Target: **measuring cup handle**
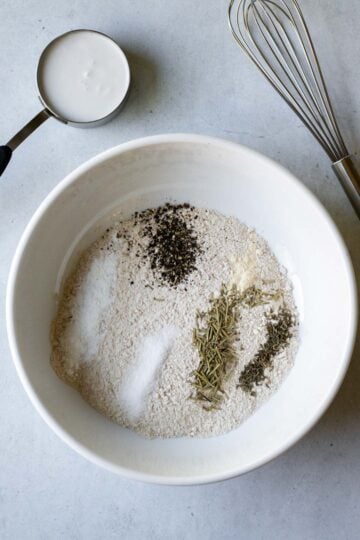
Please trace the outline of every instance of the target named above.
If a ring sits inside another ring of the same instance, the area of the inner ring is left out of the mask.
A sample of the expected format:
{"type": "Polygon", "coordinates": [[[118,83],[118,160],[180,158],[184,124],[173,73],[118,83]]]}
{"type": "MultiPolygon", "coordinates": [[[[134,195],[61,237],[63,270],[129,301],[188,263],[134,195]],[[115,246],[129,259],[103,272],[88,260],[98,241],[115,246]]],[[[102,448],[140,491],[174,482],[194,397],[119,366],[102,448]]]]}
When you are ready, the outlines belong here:
{"type": "Polygon", "coordinates": [[[13,151],[34,131],[46,120],[49,118],[50,114],[46,109],[44,109],[40,112],[31,120],[13,137],[10,140],[5,146],[0,146],[0,177],[8,165],[8,164],[12,156],[13,151]]]}
{"type": "Polygon", "coordinates": [[[8,164],[10,160],[12,155],[12,151],[10,147],[8,146],[0,146],[0,176],[1,176],[8,164]]]}

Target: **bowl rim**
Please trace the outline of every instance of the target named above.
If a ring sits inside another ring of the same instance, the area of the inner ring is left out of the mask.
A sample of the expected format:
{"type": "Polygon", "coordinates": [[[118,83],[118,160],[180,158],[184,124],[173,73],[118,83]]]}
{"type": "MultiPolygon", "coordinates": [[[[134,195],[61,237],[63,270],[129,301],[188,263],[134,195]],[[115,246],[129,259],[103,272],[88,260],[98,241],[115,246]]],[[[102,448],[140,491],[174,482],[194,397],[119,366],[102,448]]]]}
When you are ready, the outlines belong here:
{"type": "Polygon", "coordinates": [[[8,339],[13,362],[24,389],[33,405],[48,426],[70,447],[91,462],[121,476],[130,479],[154,484],[171,485],[197,485],[217,482],[236,477],[256,469],[270,462],[289,449],[311,430],[329,407],[339,389],[347,371],[351,358],[356,336],[357,322],[357,291],[355,275],[350,256],[344,241],[334,222],[322,204],[304,184],[282,165],[258,152],[240,144],[216,137],[186,133],[171,133],[138,138],[121,144],[104,151],[77,167],[55,186],[40,204],[25,228],[16,249],[10,268],[6,293],[6,323],[8,339]],[[226,150],[237,151],[241,149],[264,163],[271,165],[286,174],[290,182],[296,185],[314,205],[333,233],[341,252],[350,288],[350,320],[349,337],[345,347],[341,364],[337,378],[332,387],[328,389],[327,395],[317,410],[304,427],[274,451],[246,467],[239,467],[219,473],[185,477],[179,476],[165,476],[140,472],[134,469],[114,464],[90,450],[59,425],[39,399],[28,379],[24,369],[15,336],[14,307],[15,286],[23,253],[35,227],[53,201],[80,176],[94,167],[114,156],[145,147],[165,143],[191,143],[214,146],[226,150]]]}

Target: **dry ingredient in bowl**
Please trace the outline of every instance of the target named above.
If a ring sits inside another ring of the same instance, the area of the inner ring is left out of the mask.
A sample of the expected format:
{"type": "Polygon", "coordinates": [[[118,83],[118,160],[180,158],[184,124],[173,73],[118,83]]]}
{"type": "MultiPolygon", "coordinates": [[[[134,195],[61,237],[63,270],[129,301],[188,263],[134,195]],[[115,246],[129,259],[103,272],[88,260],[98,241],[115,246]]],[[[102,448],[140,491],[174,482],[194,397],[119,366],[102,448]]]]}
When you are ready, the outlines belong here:
{"type": "Polygon", "coordinates": [[[225,433],[237,427],[275,392],[293,365],[298,345],[297,316],[290,282],[264,239],[236,219],[211,210],[195,208],[188,204],[176,205],[169,204],[136,213],[127,220],[120,219],[82,254],[75,268],[66,281],[52,329],[52,365],[59,377],[78,390],[86,401],[110,419],[147,437],[207,437],[225,433]]]}
{"type": "Polygon", "coordinates": [[[272,367],[272,361],[288,344],[292,336],[293,328],[295,324],[295,319],[290,310],[282,306],[276,314],[272,309],[266,315],[266,325],[267,337],[265,342],[261,345],[254,358],[245,367],[239,377],[239,385],[244,391],[249,392],[254,396],[256,395],[256,387],[265,381],[270,384],[272,380],[266,376],[266,371],[272,367]]]}
{"type": "Polygon", "coordinates": [[[150,261],[150,268],[156,272],[158,278],[162,281],[176,287],[180,283],[185,280],[187,276],[196,269],[196,259],[200,249],[193,225],[190,220],[185,219],[189,216],[189,212],[184,214],[183,210],[192,210],[189,204],[177,205],[170,205],[169,203],[164,206],[154,209],[150,209],[135,215],[136,219],[145,225],[144,234],[149,240],[146,251],[150,261]]]}
{"type": "MultiPolygon", "coordinates": [[[[204,401],[206,410],[217,408],[224,398],[224,384],[236,364],[238,356],[235,347],[235,342],[241,340],[237,331],[238,321],[241,311],[241,305],[250,308],[267,304],[271,301],[278,300],[282,297],[279,292],[272,294],[263,292],[252,286],[241,293],[234,283],[230,288],[223,284],[219,296],[210,300],[211,307],[207,313],[198,312],[196,318],[197,327],[193,330],[193,343],[197,348],[200,359],[199,368],[194,372],[195,400],[204,401]]],[[[245,367],[240,377],[239,386],[244,390],[250,390],[256,396],[252,386],[258,386],[265,378],[265,368],[272,368],[272,359],[288,342],[292,334],[290,329],[295,323],[288,310],[283,307],[281,311],[281,316],[275,325],[272,320],[267,323],[268,338],[265,346],[261,346],[254,360],[245,367]]],[[[278,317],[270,310],[271,318],[278,317]]]]}
{"type": "Polygon", "coordinates": [[[237,356],[234,344],[238,338],[237,329],[237,324],[239,313],[240,296],[235,286],[229,288],[223,285],[219,295],[210,300],[210,309],[206,312],[198,312],[196,316],[196,327],[193,331],[193,343],[198,352],[200,363],[198,367],[194,372],[194,380],[193,385],[196,390],[194,399],[204,402],[204,407],[209,411],[219,406],[224,397],[224,383],[236,364],[237,356]]]}

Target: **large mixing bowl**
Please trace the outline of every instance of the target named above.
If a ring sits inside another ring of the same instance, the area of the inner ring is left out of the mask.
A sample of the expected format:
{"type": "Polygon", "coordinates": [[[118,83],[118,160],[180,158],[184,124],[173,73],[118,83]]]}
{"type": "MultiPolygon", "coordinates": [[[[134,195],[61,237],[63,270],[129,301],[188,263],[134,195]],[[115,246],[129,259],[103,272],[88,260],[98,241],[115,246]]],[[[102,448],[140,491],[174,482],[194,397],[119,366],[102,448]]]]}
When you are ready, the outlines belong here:
{"type": "Polygon", "coordinates": [[[126,143],[103,153],[76,169],[55,188],[40,206],[24,232],[12,264],[7,293],[7,320],[9,340],[16,368],[26,391],[36,408],[51,428],[67,443],[86,458],[114,472],[139,480],[172,484],[194,484],[226,479],[254,469],[279,455],[302,437],[316,422],[331,402],[342,381],[350,359],[356,327],[356,312],[354,276],[348,254],[339,233],[323,208],[309,191],[287,171],[275,163],[244,147],[224,141],[195,135],[162,135],[126,143]],[[78,393],[60,380],[50,366],[49,328],[56,311],[56,294],[77,253],[95,237],[111,220],[112,215],[118,208],[129,214],[135,210],[160,204],[169,199],[215,209],[225,214],[234,215],[265,237],[291,278],[300,315],[301,344],[294,367],[277,393],[238,429],[224,436],[208,439],[146,440],[106,419],[84,402],[78,393]]]}

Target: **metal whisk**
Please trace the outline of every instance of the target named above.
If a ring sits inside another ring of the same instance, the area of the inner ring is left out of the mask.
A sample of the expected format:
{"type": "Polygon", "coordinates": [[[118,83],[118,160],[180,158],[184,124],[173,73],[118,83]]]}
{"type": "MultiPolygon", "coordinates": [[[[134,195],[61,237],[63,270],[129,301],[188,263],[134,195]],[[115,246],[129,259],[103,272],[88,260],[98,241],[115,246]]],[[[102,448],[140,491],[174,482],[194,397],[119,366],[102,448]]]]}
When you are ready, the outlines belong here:
{"type": "Polygon", "coordinates": [[[360,219],[360,177],[345,145],[336,120],[313,43],[297,0],[230,0],[228,12],[229,22],[233,35],[239,45],[307,127],[325,150],[333,164],[333,168],[360,219]]]}

